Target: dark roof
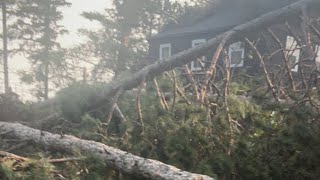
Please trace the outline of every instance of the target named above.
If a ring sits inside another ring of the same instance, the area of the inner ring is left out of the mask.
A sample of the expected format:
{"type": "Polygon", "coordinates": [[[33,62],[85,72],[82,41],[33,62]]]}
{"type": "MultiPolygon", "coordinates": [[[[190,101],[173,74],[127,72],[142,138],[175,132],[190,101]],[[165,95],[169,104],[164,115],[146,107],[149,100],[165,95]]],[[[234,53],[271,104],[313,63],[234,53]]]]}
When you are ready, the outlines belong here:
{"type": "Polygon", "coordinates": [[[221,3],[221,6],[217,5],[215,12],[206,17],[199,21],[197,21],[190,25],[184,26],[179,25],[179,27],[172,27],[157,34],[150,39],[156,39],[181,35],[197,33],[205,32],[216,33],[227,30],[238,25],[246,22],[262,15],[269,12],[280,8],[298,0],[224,0],[225,3],[221,3]]]}

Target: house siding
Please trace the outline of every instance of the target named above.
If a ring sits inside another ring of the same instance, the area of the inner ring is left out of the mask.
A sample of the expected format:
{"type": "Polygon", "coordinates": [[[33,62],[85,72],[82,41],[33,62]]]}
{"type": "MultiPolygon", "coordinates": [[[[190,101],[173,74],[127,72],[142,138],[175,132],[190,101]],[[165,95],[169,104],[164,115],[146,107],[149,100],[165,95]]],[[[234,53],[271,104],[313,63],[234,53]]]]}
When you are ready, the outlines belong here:
{"type": "MultiPolygon", "coordinates": [[[[192,47],[192,41],[198,39],[204,39],[208,40],[214,37],[219,34],[223,33],[224,31],[219,32],[212,32],[214,33],[206,32],[201,32],[190,34],[181,35],[173,37],[168,38],[164,37],[156,39],[152,39],[149,41],[150,45],[149,53],[150,57],[149,59],[153,62],[159,59],[159,48],[161,44],[165,44],[170,43],[172,55],[180,52],[192,47]]],[[[257,48],[262,55],[269,56],[275,52],[280,49],[278,44],[266,30],[257,30],[257,32],[253,32],[248,38],[251,40],[257,40],[262,33],[262,37],[257,45],[257,48]]],[[[237,67],[235,71],[236,72],[242,69],[246,69],[247,74],[253,74],[258,73],[261,69],[259,60],[255,59],[247,44],[245,48],[244,62],[243,67],[237,67]]],[[[287,27],[283,24],[274,24],[269,27],[275,34],[279,39],[284,47],[286,46],[287,36],[292,36],[288,31],[287,27]]],[[[280,65],[284,63],[282,52],[280,51],[271,57],[273,58],[268,59],[265,63],[269,72],[273,72],[276,73],[280,65]]],[[[289,18],[288,22],[297,36],[303,41],[304,35],[301,29],[301,19],[296,15],[289,18]]],[[[213,50],[205,54],[207,63],[206,62],[206,66],[209,67],[213,55],[215,51],[213,48],[213,50]]],[[[318,37],[313,37],[313,42],[317,42],[314,44],[320,44],[318,37]]],[[[312,11],[313,16],[319,16],[319,11],[315,12],[312,11]]],[[[305,58],[304,54],[300,52],[300,60],[305,58]]],[[[218,65],[223,65],[223,61],[219,58],[218,65]]],[[[298,75],[299,69],[298,72],[292,72],[294,76],[298,75]]],[[[305,66],[303,69],[308,72],[305,66]]]]}
{"type": "Polygon", "coordinates": [[[190,35],[186,36],[174,37],[169,38],[153,39],[149,40],[149,45],[150,43],[149,50],[149,59],[153,62],[158,60],[159,58],[159,49],[161,44],[166,44],[170,43],[171,45],[171,49],[172,55],[183,51],[192,47],[192,41],[198,39],[204,39],[208,40],[212,38],[218,34],[215,33],[199,33],[190,35]]]}

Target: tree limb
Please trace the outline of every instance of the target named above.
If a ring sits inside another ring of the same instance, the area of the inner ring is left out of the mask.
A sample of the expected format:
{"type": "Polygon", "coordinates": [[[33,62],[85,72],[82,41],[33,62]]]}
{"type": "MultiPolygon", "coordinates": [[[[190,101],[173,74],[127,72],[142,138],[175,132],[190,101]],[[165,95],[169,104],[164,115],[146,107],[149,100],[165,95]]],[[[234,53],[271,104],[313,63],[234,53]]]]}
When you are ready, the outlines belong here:
{"type": "Polygon", "coordinates": [[[79,151],[84,154],[89,154],[99,159],[104,161],[109,166],[122,171],[129,174],[134,174],[143,177],[156,180],[175,180],[179,179],[192,180],[213,180],[213,178],[204,175],[194,174],[189,172],[183,171],[173,166],[167,165],[158,161],[150,159],[146,159],[132,154],[106,145],[98,142],[80,139],[73,136],[66,135],[62,137],[61,135],[51,133],[27,127],[21,124],[15,123],[0,122],[0,132],[5,131],[11,132],[7,136],[8,136],[27,141],[31,141],[49,148],[59,149],[71,153],[79,151]]]}
{"type": "Polygon", "coordinates": [[[148,79],[152,79],[166,71],[168,71],[181,66],[188,63],[201,56],[210,50],[217,48],[221,41],[228,39],[236,38],[234,36],[240,35],[245,36],[260,29],[267,27],[272,24],[283,21],[292,13],[297,11],[301,11],[301,7],[313,3],[318,3],[318,0],[301,0],[284,7],[261,16],[246,23],[240,25],[226,32],[211,39],[203,44],[189,49],[172,56],[164,61],[159,61],[151,65],[147,66],[140,71],[125,79],[117,83],[117,85],[110,88],[106,88],[98,102],[95,103],[95,106],[99,106],[103,104],[115,94],[121,88],[125,91],[130,90],[138,86],[144,77],[147,77],[148,79]]]}

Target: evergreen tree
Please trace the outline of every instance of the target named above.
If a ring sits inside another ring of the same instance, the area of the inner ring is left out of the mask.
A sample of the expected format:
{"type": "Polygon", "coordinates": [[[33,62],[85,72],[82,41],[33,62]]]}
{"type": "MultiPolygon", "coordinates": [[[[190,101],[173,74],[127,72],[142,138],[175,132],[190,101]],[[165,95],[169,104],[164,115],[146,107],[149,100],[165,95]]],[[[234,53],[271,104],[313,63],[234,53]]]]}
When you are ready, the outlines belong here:
{"type": "Polygon", "coordinates": [[[15,0],[5,0],[1,1],[2,21],[2,39],[3,47],[2,52],[3,62],[4,82],[4,89],[5,93],[9,93],[10,89],[9,78],[9,74],[8,59],[10,52],[11,49],[8,48],[9,45],[8,44],[9,41],[14,41],[12,40],[16,38],[12,35],[9,34],[13,33],[11,31],[12,16],[13,14],[12,9],[14,9],[15,4],[15,0]]]}
{"type": "Polygon", "coordinates": [[[147,38],[159,31],[163,25],[175,20],[184,13],[184,6],[177,2],[172,2],[169,0],[125,0],[119,1],[113,0],[113,7],[106,9],[104,13],[88,12],[83,13],[83,16],[88,19],[99,22],[102,26],[102,28],[96,31],[88,30],[81,30],[80,32],[88,37],[88,40],[85,44],[86,47],[92,49],[99,62],[93,72],[93,74],[97,76],[98,72],[111,69],[116,77],[124,71],[129,69],[133,71],[136,69],[140,69],[147,62],[143,60],[148,50],[147,38]]]}
{"type": "Polygon", "coordinates": [[[66,61],[64,57],[65,51],[56,40],[61,35],[67,32],[62,26],[58,25],[58,23],[63,17],[62,13],[60,8],[72,5],[65,0],[29,0],[27,1],[18,1],[17,17],[23,17],[17,21],[16,25],[19,30],[20,28],[21,38],[23,41],[22,47],[25,54],[26,54],[32,65],[32,72],[24,73],[23,80],[27,80],[31,83],[37,83],[37,90],[36,94],[39,99],[43,98],[48,100],[51,82],[57,86],[61,83],[61,80],[68,78],[67,74],[66,61]]]}
{"type": "Polygon", "coordinates": [[[4,0],[1,4],[2,8],[2,18],[3,36],[2,34],[3,40],[3,63],[4,79],[4,83],[5,93],[8,93],[9,89],[9,81],[8,64],[8,56],[7,41],[8,37],[7,39],[7,5],[5,1],[4,0]]]}

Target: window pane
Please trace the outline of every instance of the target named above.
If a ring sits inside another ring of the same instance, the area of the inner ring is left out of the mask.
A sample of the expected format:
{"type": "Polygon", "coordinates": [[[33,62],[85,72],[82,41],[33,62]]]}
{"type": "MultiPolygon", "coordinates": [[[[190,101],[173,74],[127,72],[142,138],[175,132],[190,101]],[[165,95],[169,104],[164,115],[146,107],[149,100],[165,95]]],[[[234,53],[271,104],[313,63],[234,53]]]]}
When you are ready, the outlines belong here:
{"type": "Polygon", "coordinates": [[[287,39],[286,48],[287,52],[287,56],[290,60],[291,57],[289,56],[296,56],[296,62],[297,62],[300,55],[300,50],[298,45],[294,38],[290,36],[288,36],[287,39]]]}
{"type": "MultiPolygon", "coordinates": [[[[191,70],[200,70],[202,69],[201,62],[204,62],[205,60],[205,56],[203,56],[199,58],[191,63],[191,70]]],[[[193,40],[192,43],[192,47],[194,47],[205,43],[207,41],[204,39],[200,39],[196,40],[193,40]]]]}
{"type": "Polygon", "coordinates": [[[193,62],[193,68],[197,68],[200,69],[201,67],[201,65],[199,61],[202,61],[203,63],[203,58],[198,58],[197,60],[193,62]]]}
{"type": "Polygon", "coordinates": [[[286,55],[288,59],[289,62],[288,63],[290,68],[292,68],[291,71],[295,71],[295,73],[298,69],[298,65],[297,64],[294,68],[293,65],[299,62],[300,52],[299,45],[298,45],[296,40],[291,36],[287,36],[286,47],[286,55]]]}
{"type": "Polygon", "coordinates": [[[231,51],[231,58],[230,56],[231,60],[231,64],[235,64],[236,65],[237,64],[241,64],[242,59],[242,55],[243,51],[231,51]]]}
{"type": "Polygon", "coordinates": [[[193,46],[197,46],[205,43],[199,42],[195,43],[194,42],[193,46]]]}
{"type": "Polygon", "coordinates": [[[229,46],[229,50],[235,51],[238,50],[243,49],[243,43],[241,42],[237,42],[235,43],[234,43],[229,46]]]}
{"type": "Polygon", "coordinates": [[[290,68],[295,64],[297,63],[297,57],[295,56],[290,56],[288,64],[290,68]]]}
{"type": "Polygon", "coordinates": [[[168,58],[170,55],[170,48],[168,47],[163,47],[162,50],[161,58],[164,59],[168,58]]]}
{"type": "Polygon", "coordinates": [[[228,53],[230,60],[230,67],[241,67],[243,66],[244,56],[244,43],[242,42],[236,42],[234,43],[229,45],[228,52],[228,53]]]}
{"type": "Polygon", "coordinates": [[[318,44],[315,49],[316,50],[315,53],[317,57],[316,58],[316,62],[320,63],[320,47],[318,44]]]}
{"type": "Polygon", "coordinates": [[[287,38],[287,43],[286,47],[288,50],[292,50],[296,48],[297,44],[297,43],[293,37],[289,36],[287,38]]]}

